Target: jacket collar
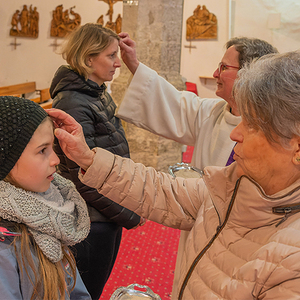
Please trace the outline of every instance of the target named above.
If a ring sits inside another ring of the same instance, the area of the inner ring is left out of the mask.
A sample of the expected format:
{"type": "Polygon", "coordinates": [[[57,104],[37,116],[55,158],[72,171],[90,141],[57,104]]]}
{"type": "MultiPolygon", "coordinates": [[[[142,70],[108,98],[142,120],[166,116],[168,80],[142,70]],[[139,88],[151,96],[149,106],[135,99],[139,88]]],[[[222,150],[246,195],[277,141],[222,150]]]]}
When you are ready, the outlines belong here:
{"type": "Polygon", "coordinates": [[[275,223],[277,225],[283,222],[287,217],[300,211],[300,182],[298,181],[287,188],[271,196],[266,195],[260,185],[250,178],[246,176],[239,178],[235,175],[236,164],[235,163],[230,166],[225,168],[208,167],[204,169],[204,180],[211,196],[214,205],[219,215],[220,222],[224,221],[230,201],[234,201],[228,222],[231,222],[238,226],[253,228],[268,225],[275,223]],[[232,199],[234,194],[234,199],[232,199]]]}
{"type": "Polygon", "coordinates": [[[227,104],[224,108],[224,118],[226,122],[227,123],[231,125],[237,126],[241,121],[241,116],[236,116],[231,113],[230,110],[229,104],[227,102],[227,104]]]}
{"type": "Polygon", "coordinates": [[[63,65],[58,68],[52,80],[50,88],[50,93],[52,98],[55,98],[58,93],[64,91],[75,91],[87,94],[93,97],[98,97],[98,95],[102,95],[106,89],[106,85],[104,83],[100,86],[95,82],[89,79],[87,80],[76,72],[68,65],[63,65]]]}

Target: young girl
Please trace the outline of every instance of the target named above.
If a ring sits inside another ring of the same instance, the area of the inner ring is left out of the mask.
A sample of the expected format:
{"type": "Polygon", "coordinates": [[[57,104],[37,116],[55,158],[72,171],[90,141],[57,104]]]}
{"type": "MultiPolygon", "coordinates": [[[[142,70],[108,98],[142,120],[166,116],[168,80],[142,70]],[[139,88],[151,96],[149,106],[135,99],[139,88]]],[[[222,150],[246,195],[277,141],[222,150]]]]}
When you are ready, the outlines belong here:
{"type": "Polygon", "coordinates": [[[0,299],[58,299],[91,299],[79,276],[76,281],[77,270],[75,261],[68,247],[81,241],[88,235],[90,223],[85,202],[80,196],[71,182],[55,173],[59,160],[52,148],[54,138],[52,121],[41,107],[32,101],[17,97],[3,96],[0,100],[0,260],[0,299]]]}

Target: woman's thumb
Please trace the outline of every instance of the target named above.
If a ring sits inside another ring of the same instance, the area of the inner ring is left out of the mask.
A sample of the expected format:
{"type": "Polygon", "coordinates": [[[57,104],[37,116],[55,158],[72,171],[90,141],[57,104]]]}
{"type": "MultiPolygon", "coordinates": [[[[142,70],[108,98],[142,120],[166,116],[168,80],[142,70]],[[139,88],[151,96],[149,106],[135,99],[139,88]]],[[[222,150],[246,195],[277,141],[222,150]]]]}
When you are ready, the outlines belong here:
{"type": "Polygon", "coordinates": [[[63,142],[68,142],[70,140],[69,136],[70,134],[64,130],[60,128],[56,128],[54,131],[54,135],[60,140],[65,141],[63,142]]]}

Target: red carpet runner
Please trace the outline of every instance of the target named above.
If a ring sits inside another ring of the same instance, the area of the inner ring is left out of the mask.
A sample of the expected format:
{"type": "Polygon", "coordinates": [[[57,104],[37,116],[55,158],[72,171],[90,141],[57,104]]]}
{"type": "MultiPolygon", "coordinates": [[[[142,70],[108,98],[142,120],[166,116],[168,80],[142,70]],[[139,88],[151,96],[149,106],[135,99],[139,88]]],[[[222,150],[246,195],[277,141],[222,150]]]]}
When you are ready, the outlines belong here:
{"type": "Polygon", "coordinates": [[[162,298],[162,300],[167,300],[171,298],[172,284],[174,276],[174,271],[178,246],[180,231],[160,225],[151,221],[147,221],[145,225],[134,230],[123,230],[123,236],[118,256],[114,268],[101,296],[100,300],[108,300],[113,292],[120,286],[126,287],[132,283],[136,283],[149,286],[152,290],[162,298]]]}

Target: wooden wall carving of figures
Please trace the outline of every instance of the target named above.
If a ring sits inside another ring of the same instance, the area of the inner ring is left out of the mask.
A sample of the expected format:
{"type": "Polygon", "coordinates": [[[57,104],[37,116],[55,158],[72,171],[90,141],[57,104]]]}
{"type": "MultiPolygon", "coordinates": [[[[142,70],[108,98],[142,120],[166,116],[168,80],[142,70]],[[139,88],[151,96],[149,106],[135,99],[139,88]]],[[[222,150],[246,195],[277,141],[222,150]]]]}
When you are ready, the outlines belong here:
{"type": "Polygon", "coordinates": [[[31,4],[29,10],[28,11],[27,5],[23,5],[23,9],[20,11],[21,10],[16,10],[12,17],[11,23],[10,36],[19,37],[25,37],[36,38],[38,37],[39,29],[39,14],[37,11],[37,7],[32,8],[31,4]]]}
{"type": "Polygon", "coordinates": [[[194,9],[193,16],[189,17],[186,22],[186,38],[187,40],[210,39],[216,39],[217,37],[217,20],[216,16],[212,13],[211,14],[204,4],[202,7],[199,4],[195,10],[194,9]]]}
{"type": "Polygon", "coordinates": [[[102,15],[98,18],[97,23],[98,23],[104,26],[105,27],[109,28],[117,33],[117,34],[121,32],[122,30],[122,18],[120,14],[119,13],[114,23],[113,20],[113,6],[116,2],[120,1],[124,1],[122,0],[100,0],[98,1],[103,1],[109,5],[109,9],[105,15],[109,17],[109,21],[104,25],[104,16],[102,15]]]}
{"type": "Polygon", "coordinates": [[[52,37],[65,37],[68,33],[72,31],[79,26],[80,26],[81,22],[81,16],[77,13],[76,13],[72,10],[76,7],[74,6],[69,9],[63,10],[63,5],[58,5],[55,9],[52,14],[51,28],[50,35],[52,37]]]}

